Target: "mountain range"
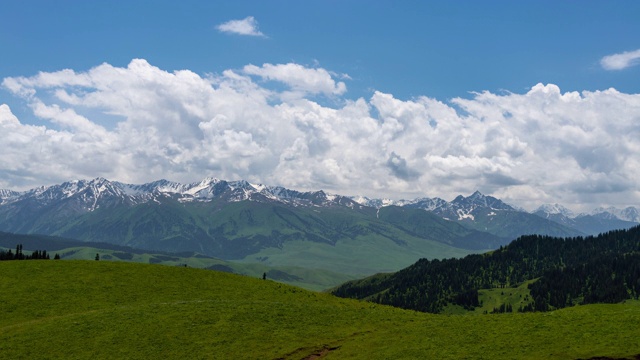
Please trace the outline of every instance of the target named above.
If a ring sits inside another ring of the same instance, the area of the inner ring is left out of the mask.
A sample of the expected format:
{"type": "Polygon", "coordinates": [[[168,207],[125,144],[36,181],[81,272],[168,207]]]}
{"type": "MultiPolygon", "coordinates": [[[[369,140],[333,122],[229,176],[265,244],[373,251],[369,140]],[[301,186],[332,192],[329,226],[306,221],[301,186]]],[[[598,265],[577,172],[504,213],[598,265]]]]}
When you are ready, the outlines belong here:
{"type": "Polygon", "coordinates": [[[321,268],[353,274],[367,274],[375,272],[397,270],[422,258],[452,257],[497,248],[522,235],[537,234],[564,237],[592,234],[618,228],[628,228],[638,223],[638,210],[632,207],[623,210],[599,209],[594,213],[575,216],[560,206],[543,206],[532,214],[513,207],[496,198],[476,192],[467,197],[459,196],[449,202],[436,197],[396,201],[328,194],[323,191],[302,192],[281,187],[207,178],[199,182],[184,184],[163,180],[137,185],[97,178],[92,180],[75,180],[52,186],[44,186],[26,191],[0,190],[0,231],[16,233],[53,235],[94,242],[104,242],[150,250],[179,252],[191,251],[228,260],[321,268]]]}
{"type": "Polygon", "coordinates": [[[572,211],[558,204],[545,204],[534,211],[533,214],[540,216],[571,228],[577,229],[585,234],[596,235],[614,229],[623,229],[632,227],[640,222],[640,215],[638,209],[634,207],[628,207],[624,209],[617,209],[613,207],[604,208],[600,207],[595,209],[589,213],[574,214],[572,211]]]}
{"type": "Polygon", "coordinates": [[[594,235],[616,229],[630,228],[640,223],[640,211],[635,207],[628,207],[624,209],[599,207],[588,213],[575,214],[567,208],[559,204],[544,204],[531,213],[507,204],[496,198],[484,195],[477,191],[466,198],[461,195],[449,202],[439,198],[421,198],[410,200],[371,199],[364,197],[351,197],[355,201],[364,205],[379,208],[387,206],[399,206],[423,209],[434,213],[445,219],[459,222],[469,227],[512,239],[525,234],[541,234],[557,236],[594,235]],[[539,228],[540,224],[532,215],[547,219],[564,227],[558,228],[548,224],[551,228],[539,228]]]}

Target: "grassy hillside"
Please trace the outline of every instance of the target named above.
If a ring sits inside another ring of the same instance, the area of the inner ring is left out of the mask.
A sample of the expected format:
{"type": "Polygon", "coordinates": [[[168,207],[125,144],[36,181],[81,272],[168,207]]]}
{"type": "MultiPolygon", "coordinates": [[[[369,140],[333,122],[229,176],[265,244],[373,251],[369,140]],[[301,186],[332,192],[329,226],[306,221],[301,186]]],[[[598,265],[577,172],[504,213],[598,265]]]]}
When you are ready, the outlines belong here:
{"type": "Polygon", "coordinates": [[[118,245],[103,243],[86,243],[74,240],[40,235],[27,235],[13,234],[0,232],[0,251],[16,250],[15,246],[22,243],[24,254],[29,255],[36,250],[46,250],[52,259],[55,254],[59,254],[63,260],[93,260],[98,253],[102,261],[124,261],[175,266],[185,266],[230,272],[257,278],[266,273],[269,279],[301,287],[310,290],[321,291],[340,284],[346,281],[356,279],[357,275],[348,275],[328,270],[291,266],[270,266],[264,263],[243,263],[223,260],[199,254],[189,253],[170,253],[152,252],[118,245]]]}
{"type": "Polygon", "coordinates": [[[385,209],[380,211],[381,217],[375,208],[356,206],[293,206],[277,202],[242,201],[226,203],[222,201],[183,203],[170,197],[164,197],[158,202],[144,203],[132,206],[123,203],[99,207],[89,212],[73,212],[65,207],[66,202],[47,205],[16,203],[0,208],[0,229],[15,233],[46,234],[93,242],[102,242],[133,247],[150,251],[180,252],[189,251],[227,260],[237,260],[269,256],[262,253],[272,251],[281,255],[270,258],[270,266],[291,265],[300,254],[285,254],[288,248],[311,246],[319,269],[333,270],[337,264],[351,264],[343,261],[341,250],[360,248],[344,256],[349,259],[356,259],[370,264],[358,264],[341,272],[355,275],[370,274],[379,271],[398,270],[423,257],[436,258],[465,255],[469,253],[497,247],[503,240],[493,235],[471,230],[458,224],[446,221],[424,211],[412,210],[420,216],[421,227],[407,226],[407,222],[416,223],[415,217],[408,221],[403,219],[404,211],[395,211],[393,216],[381,216],[394,211],[385,209]],[[24,212],[23,205],[33,210],[24,212]],[[369,261],[373,254],[377,261],[369,261]]]}
{"type": "Polygon", "coordinates": [[[239,261],[246,263],[260,262],[269,266],[291,266],[329,270],[354,276],[382,272],[396,271],[410,265],[420,258],[441,258],[462,257],[474,251],[460,249],[435,241],[409,236],[404,237],[405,244],[399,245],[382,236],[371,235],[369,236],[357,236],[348,241],[340,240],[333,245],[304,241],[291,241],[283,244],[281,248],[266,248],[254,254],[250,255],[239,261]]]}
{"type": "Polygon", "coordinates": [[[278,283],[225,273],[189,268],[100,261],[34,261],[0,261],[0,354],[7,359],[30,358],[137,358],[192,359],[201,358],[234,359],[306,359],[315,354],[331,359],[414,359],[418,358],[565,359],[589,358],[598,356],[629,357],[640,353],[640,302],[632,301],[623,304],[582,306],[546,313],[457,316],[432,315],[334,297],[330,295],[310,292],[278,283]]]}

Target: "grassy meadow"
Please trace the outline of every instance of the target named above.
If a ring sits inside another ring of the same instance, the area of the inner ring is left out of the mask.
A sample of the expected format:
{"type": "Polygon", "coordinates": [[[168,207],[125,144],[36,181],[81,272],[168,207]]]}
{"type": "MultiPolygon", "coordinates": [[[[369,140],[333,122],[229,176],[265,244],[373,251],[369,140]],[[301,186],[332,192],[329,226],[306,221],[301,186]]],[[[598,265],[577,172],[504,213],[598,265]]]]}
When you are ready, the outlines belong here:
{"type": "Polygon", "coordinates": [[[416,359],[420,358],[457,359],[585,359],[604,356],[619,358],[632,357],[640,353],[640,301],[629,301],[622,304],[581,306],[545,313],[478,315],[432,315],[334,297],[267,280],[201,269],[111,261],[33,261],[0,261],[0,356],[4,359],[108,359],[118,358],[157,359],[309,359],[319,356],[328,359],[416,359]]]}
{"type": "Polygon", "coordinates": [[[276,281],[300,287],[308,290],[321,291],[359,277],[355,275],[350,275],[322,269],[293,266],[270,266],[263,263],[253,262],[227,261],[206,256],[191,256],[155,254],[151,252],[147,253],[125,253],[117,251],[95,248],[85,246],[83,247],[71,248],[60,251],[63,260],[89,260],[94,259],[96,254],[100,255],[101,260],[114,261],[124,261],[175,266],[181,266],[185,265],[189,267],[215,269],[251,277],[261,278],[263,273],[267,273],[269,278],[276,281]]]}

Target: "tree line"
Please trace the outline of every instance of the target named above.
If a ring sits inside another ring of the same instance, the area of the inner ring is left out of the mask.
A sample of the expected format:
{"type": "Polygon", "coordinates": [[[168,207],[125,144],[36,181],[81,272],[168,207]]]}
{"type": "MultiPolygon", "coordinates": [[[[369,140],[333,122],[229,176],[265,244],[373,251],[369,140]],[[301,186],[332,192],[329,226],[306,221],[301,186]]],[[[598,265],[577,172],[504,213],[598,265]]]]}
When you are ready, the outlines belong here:
{"type": "MultiPolygon", "coordinates": [[[[25,254],[23,251],[23,245],[19,243],[16,247],[15,253],[10,249],[6,251],[4,250],[0,250],[0,261],[13,260],[46,260],[50,259],[50,254],[45,250],[36,250],[29,254],[25,254]]],[[[56,253],[53,258],[57,260],[60,259],[60,255],[56,253]]]]}

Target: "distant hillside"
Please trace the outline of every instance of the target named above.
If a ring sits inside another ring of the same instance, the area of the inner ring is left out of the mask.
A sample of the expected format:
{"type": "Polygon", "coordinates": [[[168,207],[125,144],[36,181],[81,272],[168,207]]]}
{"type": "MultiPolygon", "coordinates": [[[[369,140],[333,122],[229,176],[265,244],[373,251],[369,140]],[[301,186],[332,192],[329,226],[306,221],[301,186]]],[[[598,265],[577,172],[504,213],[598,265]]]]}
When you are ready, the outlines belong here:
{"type": "Polygon", "coordinates": [[[21,245],[24,254],[28,256],[37,250],[49,252],[48,253],[53,260],[54,254],[60,255],[62,260],[93,260],[97,253],[102,261],[123,261],[176,266],[184,266],[228,272],[258,278],[265,274],[269,279],[301,287],[306,289],[320,291],[333,287],[348,280],[356,279],[356,276],[328,270],[291,266],[270,266],[263,263],[248,263],[228,261],[196,253],[183,252],[178,253],[150,251],[106,243],[90,243],[63,238],[40,235],[25,235],[0,232],[0,252],[4,248],[11,251],[15,254],[17,245],[21,245]]]}
{"type": "Polygon", "coordinates": [[[568,209],[558,204],[545,204],[537,209],[533,214],[552,221],[567,227],[575,229],[587,235],[595,235],[615,229],[627,229],[638,225],[640,218],[638,215],[638,210],[634,207],[628,207],[622,210],[611,208],[600,208],[596,209],[589,214],[581,214],[575,215],[568,209]]]}
{"type": "Polygon", "coordinates": [[[479,289],[504,288],[514,289],[526,281],[536,280],[528,286],[531,299],[520,308],[511,311],[544,311],[578,304],[619,302],[625,299],[637,299],[640,294],[640,235],[640,226],[627,230],[613,231],[596,237],[556,238],[545,236],[525,236],[493,252],[481,255],[470,255],[461,259],[437,260],[421,260],[409,267],[395,273],[379,275],[346,283],[333,291],[334,295],[368,300],[409,309],[437,313],[450,304],[461,306],[470,310],[480,306],[478,294],[479,289]]]}
{"type": "Polygon", "coordinates": [[[7,192],[0,207],[0,230],[15,233],[52,235],[95,243],[107,243],[141,249],[150,252],[180,252],[197,253],[221,259],[263,264],[270,267],[295,266],[361,276],[381,271],[396,271],[423,257],[431,258],[458,257],[470,253],[494,248],[511,240],[461,226],[424,212],[420,214],[421,229],[409,228],[400,211],[393,216],[384,216],[392,211],[363,206],[345,197],[327,194],[322,191],[304,193],[277,187],[267,187],[242,181],[230,182],[215,179],[184,185],[163,180],[143,185],[128,185],[100,178],[88,181],[74,181],[21,193],[7,192]]]}
{"type": "Polygon", "coordinates": [[[190,268],[98,261],[37,261],[0,261],[0,302],[2,309],[0,320],[0,351],[2,359],[286,359],[443,359],[480,358],[503,359],[549,359],[629,358],[640,353],[640,302],[612,305],[590,305],[557,311],[551,316],[536,313],[495,316],[444,316],[421,313],[334,297],[328,294],[309,292],[295,287],[249,277],[190,268]]]}

